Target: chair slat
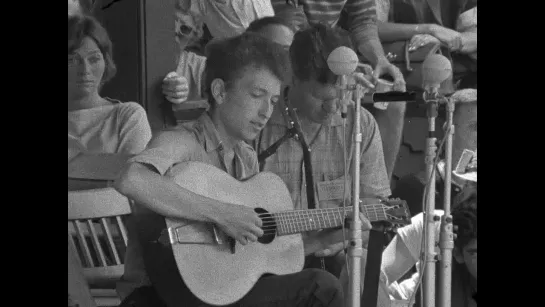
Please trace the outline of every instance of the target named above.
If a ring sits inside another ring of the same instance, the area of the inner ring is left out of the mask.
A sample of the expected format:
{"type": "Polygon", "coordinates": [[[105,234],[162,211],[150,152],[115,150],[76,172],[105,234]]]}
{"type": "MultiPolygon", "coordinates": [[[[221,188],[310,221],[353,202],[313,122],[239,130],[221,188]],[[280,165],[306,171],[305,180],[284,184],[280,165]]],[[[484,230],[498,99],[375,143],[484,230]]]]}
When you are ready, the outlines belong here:
{"type": "Polygon", "coordinates": [[[107,244],[114,258],[114,263],[117,265],[121,264],[120,258],[117,251],[116,247],[114,243],[112,235],[110,231],[110,228],[106,219],[107,218],[101,218],[100,223],[101,221],[102,228],[105,234],[106,234],[107,244]]]}
{"type": "Polygon", "coordinates": [[[88,280],[89,284],[98,284],[107,281],[120,279],[124,272],[124,265],[116,265],[114,266],[101,267],[91,268],[83,268],[85,279],[88,280]]]}
{"type": "Polygon", "coordinates": [[[82,226],[80,221],[74,221],[74,224],[78,238],[79,241],[81,245],[86,262],[86,266],[90,267],[94,267],[96,265],[95,264],[92,258],[89,247],[87,243],[86,238],[82,229],[82,226]]]}
{"type": "Polygon", "coordinates": [[[93,299],[91,294],[87,283],[84,277],[84,273],[80,263],[81,262],[73,245],[70,241],[73,240],[71,235],[69,235],[68,252],[68,296],[72,301],[80,306],[84,306],[95,307],[96,305],[93,299]]]}
{"type": "Polygon", "coordinates": [[[75,243],[73,235],[70,233],[68,235],[68,239],[70,246],[70,247],[75,254],[77,259],[77,262],[78,260],[81,267],[83,267],[84,266],[82,261],[77,253],[77,250],[76,243],[75,243]]]}
{"type": "Polygon", "coordinates": [[[117,225],[118,227],[119,231],[124,241],[126,247],[128,243],[128,239],[126,229],[124,224],[120,216],[116,216],[117,225]]]}
{"type": "Polygon", "coordinates": [[[98,255],[99,262],[101,266],[106,266],[108,265],[102,248],[95,229],[92,220],[86,220],[86,222],[89,228],[91,235],[91,240],[96,252],[98,255]]]}

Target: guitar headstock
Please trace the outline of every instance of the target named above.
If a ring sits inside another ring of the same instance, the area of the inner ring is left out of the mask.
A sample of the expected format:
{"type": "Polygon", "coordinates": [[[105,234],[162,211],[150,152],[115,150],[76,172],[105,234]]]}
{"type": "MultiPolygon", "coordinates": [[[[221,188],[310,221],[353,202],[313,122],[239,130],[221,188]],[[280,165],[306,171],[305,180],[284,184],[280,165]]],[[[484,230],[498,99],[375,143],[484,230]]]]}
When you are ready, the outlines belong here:
{"type": "Polygon", "coordinates": [[[391,230],[411,224],[411,215],[406,201],[396,198],[398,199],[382,199],[378,204],[374,203],[369,208],[369,205],[364,206],[367,212],[365,212],[371,222],[376,226],[380,225],[384,228],[391,230]]]}
{"type": "Polygon", "coordinates": [[[411,224],[411,215],[406,201],[397,198],[395,199],[387,199],[382,201],[383,208],[386,218],[385,222],[387,222],[392,228],[396,228],[405,226],[411,224]]]}

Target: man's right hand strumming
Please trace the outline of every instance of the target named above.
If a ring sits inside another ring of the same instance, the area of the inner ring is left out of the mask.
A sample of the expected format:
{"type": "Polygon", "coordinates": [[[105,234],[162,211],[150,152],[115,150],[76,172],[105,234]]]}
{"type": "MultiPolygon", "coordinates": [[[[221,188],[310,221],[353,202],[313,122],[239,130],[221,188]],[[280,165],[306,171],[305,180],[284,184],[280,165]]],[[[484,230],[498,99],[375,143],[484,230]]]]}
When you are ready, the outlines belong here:
{"type": "Polygon", "coordinates": [[[262,222],[257,213],[251,208],[240,205],[232,204],[223,204],[218,207],[217,214],[213,219],[220,228],[224,232],[231,237],[237,240],[240,244],[245,245],[251,242],[257,241],[257,238],[262,236],[264,233],[261,228],[262,222]]]}

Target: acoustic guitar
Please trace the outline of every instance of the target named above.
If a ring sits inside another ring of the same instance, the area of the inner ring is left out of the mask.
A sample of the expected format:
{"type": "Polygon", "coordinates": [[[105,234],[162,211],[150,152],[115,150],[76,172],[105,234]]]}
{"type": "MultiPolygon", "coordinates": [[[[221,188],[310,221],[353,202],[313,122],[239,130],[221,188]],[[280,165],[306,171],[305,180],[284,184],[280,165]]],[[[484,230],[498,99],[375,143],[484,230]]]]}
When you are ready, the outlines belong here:
{"type": "MultiPolygon", "coordinates": [[[[240,300],[250,291],[261,276],[265,274],[285,275],[301,271],[304,264],[304,253],[301,232],[340,227],[344,224],[345,219],[351,212],[352,207],[305,210],[293,210],[293,204],[288,190],[281,178],[274,174],[266,172],[259,173],[246,181],[238,181],[225,172],[211,165],[198,162],[190,162],[177,165],[168,174],[177,184],[193,192],[213,199],[254,208],[262,220],[264,235],[256,242],[241,246],[212,224],[179,219],[164,218],[153,213],[139,215],[137,222],[147,272],[158,293],[169,307],[198,306],[203,302],[213,305],[228,305],[240,300]]],[[[406,202],[398,200],[381,201],[374,204],[361,204],[362,212],[371,222],[383,221],[398,225],[411,224],[406,202]]]]}

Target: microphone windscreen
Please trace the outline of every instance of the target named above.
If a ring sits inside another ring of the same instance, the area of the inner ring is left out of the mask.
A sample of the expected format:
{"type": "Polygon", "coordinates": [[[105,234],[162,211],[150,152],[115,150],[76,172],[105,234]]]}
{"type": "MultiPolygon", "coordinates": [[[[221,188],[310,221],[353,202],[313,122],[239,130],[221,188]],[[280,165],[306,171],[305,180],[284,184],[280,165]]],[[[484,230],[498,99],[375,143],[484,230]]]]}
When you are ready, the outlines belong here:
{"type": "Polygon", "coordinates": [[[359,60],[356,53],[350,48],[344,46],[340,46],[333,50],[329,55],[327,59],[328,66],[332,72],[336,75],[347,75],[351,74],[356,70],[359,60]]]}
{"type": "Polygon", "coordinates": [[[448,58],[442,55],[438,54],[432,54],[426,58],[422,65],[422,70],[423,88],[434,87],[438,88],[441,83],[446,80],[451,76],[452,72],[452,67],[451,63],[448,58]]]}

